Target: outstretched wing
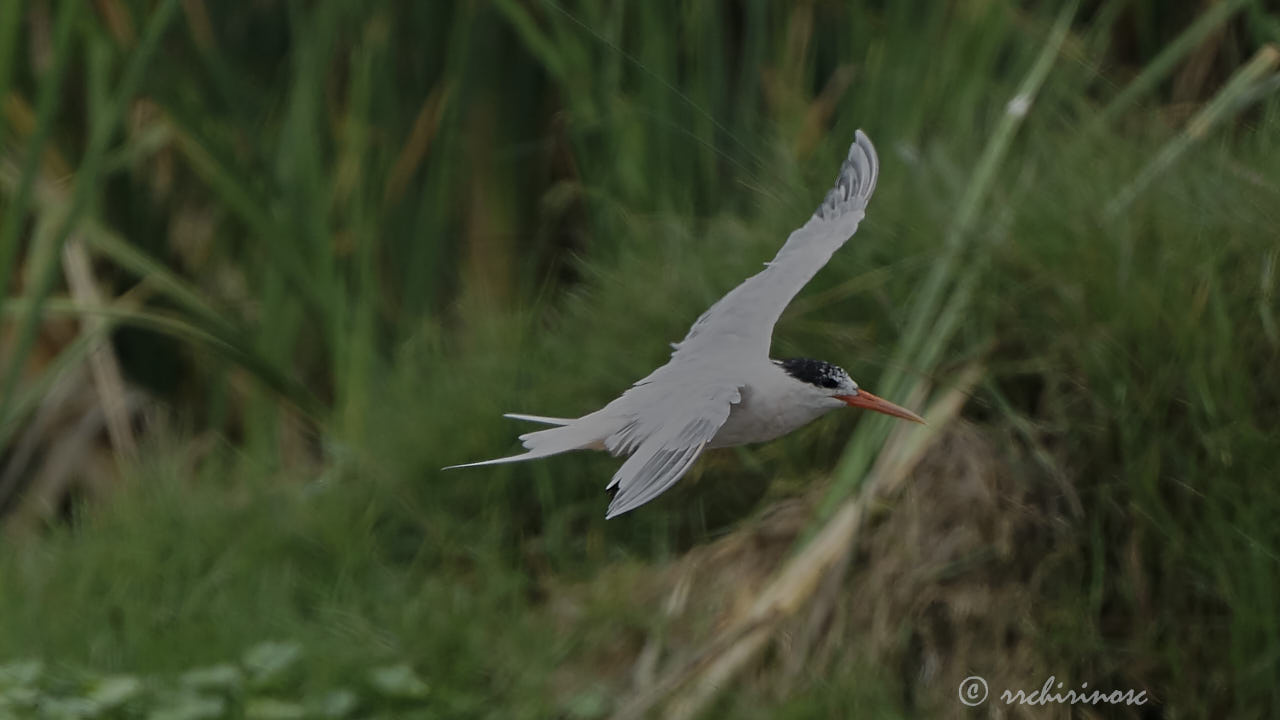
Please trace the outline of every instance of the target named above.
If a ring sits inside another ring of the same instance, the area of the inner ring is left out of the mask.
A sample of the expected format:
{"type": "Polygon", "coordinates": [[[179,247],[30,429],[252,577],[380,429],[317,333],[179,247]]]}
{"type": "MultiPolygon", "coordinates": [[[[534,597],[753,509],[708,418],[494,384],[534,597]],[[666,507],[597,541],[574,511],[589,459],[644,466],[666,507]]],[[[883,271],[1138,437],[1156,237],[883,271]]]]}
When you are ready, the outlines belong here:
{"type": "Polygon", "coordinates": [[[669,488],[682,477],[714,437],[728,417],[732,406],[741,400],[740,385],[727,381],[713,368],[701,363],[692,363],[681,367],[665,366],[631,388],[614,403],[626,409],[624,423],[606,441],[606,447],[615,454],[631,454],[609,482],[608,489],[617,488],[605,518],[612,518],[647,503],[669,488]]]}
{"type": "Polygon", "coordinates": [[[696,356],[705,348],[713,348],[717,354],[767,356],[774,326],[787,305],[855,232],[877,183],[878,159],[874,148],[866,135],[859,130],[832,188],[809,220],[790,235],[785,244],[764,270],[748,279],[718,301],[697,320],[683,340],[674,346],[673,358],[696,356]]]}

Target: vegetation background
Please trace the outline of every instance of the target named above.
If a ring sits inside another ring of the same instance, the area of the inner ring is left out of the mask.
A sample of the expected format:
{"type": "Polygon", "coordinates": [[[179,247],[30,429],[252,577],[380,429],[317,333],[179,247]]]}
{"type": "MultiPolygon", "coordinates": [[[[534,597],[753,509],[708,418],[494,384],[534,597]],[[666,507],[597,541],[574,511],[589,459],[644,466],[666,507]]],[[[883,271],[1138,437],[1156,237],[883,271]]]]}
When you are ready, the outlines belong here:
{"type": "Polygon", "coordinates": [[[373,1],[36,0],[0,3],[0,531],[0,717],[702,717],[773,718],[990,716],[1280,717],[1280,280],[1280,7],[1263,0],[1096,0],[1073,4],[987,0],[620,2],[561,0],[373,1]],[[817,203],[857,127],[879,146],[881,182],[861,230],[783,316],[774,354],[831,359],[879,394],[929,410],[930,428],[905,432],[854,413],[837,414],[775,444],[710,454],[678,487],[642,510],[606,524],[604,483],[617,461],[582,453],[533,464],[441,473],[441,466],[505,453],[520,430],[502,411],[573,415],[598,407],[658,363],[701,310],[764,262],[817,203]],[[1145,690],[1147,706],[1004,706],[1000,690],[1038,690],[1051,675],[1067,689],[1145,690]],[[986,678],[992,696],[975,711],[961,705],[956,686],[970,674],[986,678]]]}

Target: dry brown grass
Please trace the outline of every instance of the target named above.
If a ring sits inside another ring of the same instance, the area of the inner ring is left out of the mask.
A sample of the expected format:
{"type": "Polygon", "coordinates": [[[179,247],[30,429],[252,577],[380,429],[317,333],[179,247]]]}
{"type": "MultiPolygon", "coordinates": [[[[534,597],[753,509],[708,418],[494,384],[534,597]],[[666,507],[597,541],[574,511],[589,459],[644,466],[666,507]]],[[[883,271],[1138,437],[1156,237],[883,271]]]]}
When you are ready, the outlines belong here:
{"type": "MultiPolygon", "coordinates": [[[[774,700],[804,688],[805,681],[839,665],[871,665],[896,678],[909,708],[945,716],[962,710],[956,695],[960,680],[976,673],[988,681],[994,702],[1002,688],[1034,690],[1053,673],[1062,678],[1071,668],[1056,667],[1036,634],[1045,619],[1036,617],[1037,597],[1047,589],[1044,562],[1059,542],[1070,541],[1068,524],[1056,515],[1060,500],[1052,482],[1030,481],[1019,472],[1015,446],[980,426],[954,422],[936,438],[894,497],[880,496],[864,515],[851,562],[828,564],[815,588],[793,599],[782,617],[758,615],[771,586],[797,557],[790,552],[811,518],[824,487],[772,506],[759,520],[668,565],[652,568],[633,565],[617,568],[581,586],[561,588],[552,593],[560,620],[571,624],[591,605],[628,605],[621,614],[653,622],[647,633],[634,625],[595,645],[573,666],[562,668],[559,685],[569,694],[601,683],[625,698],[618,717],[647,717],[658,707],[666,707],[662,716],[696,716],[711,698],[696,688],[709,677],[720,691],[742,674],[738,690],[774,700]]],[[[1066,715],[1069,707],[1031,707],[1036,718],[1066,715]]],[[[1018,717],[1022,708],[1001,708],[1002,716],[1018,717]]]]}

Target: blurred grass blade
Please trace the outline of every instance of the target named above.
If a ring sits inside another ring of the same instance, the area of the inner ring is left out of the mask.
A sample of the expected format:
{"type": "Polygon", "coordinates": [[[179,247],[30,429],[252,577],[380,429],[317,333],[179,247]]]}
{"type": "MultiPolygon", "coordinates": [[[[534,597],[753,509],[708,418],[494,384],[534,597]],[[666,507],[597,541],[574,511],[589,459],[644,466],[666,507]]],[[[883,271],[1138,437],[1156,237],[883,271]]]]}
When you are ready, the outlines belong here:
{"type": "MultiPolygon", "coordinates": [[[[82,366],[98,342],[104,339],[112,328],[112,323],[107,322],[95,328],[80,333],[38,372],[23,383],[7,404],[4,415],[0,416],[0,447],[8,448],[15,434],[25,426],[23,420],[34,411],[49,394],[55,383],[69,372],[82,366]]],[[[12,493],[20,489],[17,482],[0,487],[0,505],[7,503],[12,493]]],[[[4,315],[10,315],[9,304],[16,302],[21,306],[20,301],[7,301],[4,315]]]]}
{"type": "Polygon", "coordinates": [[[1184,131],[1164,146],[1158,154],[1117,195],[1106,207],[1104,215],[1111,219],[1125,211],[1150,183],[1167,170],[1193,144],[1204,138],[1214,126],[1227,117],[1244,109],[1248,105],[1241,100],[1258,100],[1261,94],[1253,92],[1254,87],[1267,80],[1267,76],[1280,64],[1280,50],[1274,45],[1264,45],[1248,63],[1235,73],[1219,93],[1189,121],[1184,131]]]}
{"type": "Polygon", "coordinates": [[[1276,318],[1276,271],[1277,261],[1280,256],[1280,248],[1276,248],[1266,255],[1262,263],[1259,280],[1259,295],[1257,303],[1259,317],[1265,337],[1274,350],[1280,350],[1280,324],[1276,318]]]}
{"type": "MultiPolygon", "coordinates": [[[[126,386],[118,360],[110,342],[99,339],[95,344],[89,358],[90,371],[113,449],[117,455],[128,461],[136,460],[137,445],[128,419],[126,386]]],[[[98,305],[102,303],[102,294],[83,243],[78,237],[74,237],[64,244],[62,259],[65,277],[71,297],[77,302],[86,305],[98,305]]],[[[93,331],[106,323],[102,318],[93,317],[81,322],[81,330],[93,331]]]]}
{"type": "MultiPolygon", "coordinates": [[[[20,23],[20,11],[25,7],[23,2],[7,2],[0,4],[0,138],[6,134],[6,116],[3,110],[4,104],[8,102],[9,93],[12,81],[13,60],[17,52],[17,45],[15,41],[20,23]]],[[[1,271],[4,265],[0,265],[1,271]]]]}
{"type": "Polygon", "coordinates": [[[197,288],[134,245],[104,227],[86,220],[85,239],[89,246],[121,268],[134,274],[144,283],[211,325],[229,333],[240,332],[226,321],[225,315],[212,306],[199,292],[197,288]]]}
{"type": "MultiPolygon", "coordinates": [[[[1061,10],[1040,53],[1005,109],[973,172],[946,236],[942,253],[913,303],[913,308],[904,333],[882,379],[882,396],[893,398],[908,394],[911,383],[905,374],[908,367],[922,375],[930,374],[941,350],[950,341],[955,322],[942,326],[937,321],[944,287],[955,280],[955,267],[970,235],[974,221],[993,185],[995,174],[1055,61],[1075,15],[1076,5],[1074,1],[1061,10]]],[[[825,520],[855,490],[889,433],[890,423],[879,417],[863,419],[861,430],[849,444],[835,471],[831,488],[819,508],[816,523],[825,520]]],[[[972,281],[951,296],[945,310],[958,317],[968,305],[972,281]]]]}
{"type": "Polygon", "coordinates": [[[532,54],[540,60],[546,70],[560,83],[566,83],[568,79],[557,45],[543,32],[523,5],[511,0],[494,0],[494,6],[502,13],[532,54]]]}
{"type": "MultiPolygon", "coordinates": [[[[26,144],[26,151],[18,176],[17,188],[4,209],[4,216],[0,226],[0,297],[7,296],[9,282],[13,275],[12,264],[17,254],[18,238],[26,218],[34,185],[39,174],[44,147],[54,126],[53,119],[62,95],[62,82],[72,50],[70,39],[77,11],[73,3],[64,3],[55,22],[53,64],[46,72],[37,97],[36,120],[33,131],[26,144]]],[[[8,358],[0,358],[0,378],[13,373],[23,362],[22,352],[12,352],[8,358]]],[[[9,393],[0,382],[0,416],[4,415],[4,409],[9,393]]],[[[9,101],[7,95],[0,100],[7,108],[9,101]]],[[[6,3],[10,6],[21,7],[23,3],[6,3]]],[[[6,20],[16,20],[7,15],[6,20]]]]}
{"type": "Polygon", "coordinates": [[[1202,14],[1142,69],[1141,73],[1126,85],[1124,89],[1111,100],[1104,109],[1085,130],[1085,135],[1091,135],[1109,124],[1121,113],[1129,109],[1137,100],[1153,91],[1177,65],[1187,55],[1197,48],[1204,39],[1224,25],[1233,16],[1244,7],[1253,4],[1253,0],[1225,0],[1209,4],[1208,9],[1202,14]]]}
{"type": "MultiPolygon", "coordinates": [[[[542,0],[543,4],[548,5],[598,42],[642,72],[657,81],[661,86],[707,122],[726,138],[733,142],[739,150],[748,156],[756,168],[765,168],[769,165],[745,143],[740,140],[711,113],[687,94],[674,85],[665,77],[649,68],[647,65],[553,0],[542,0]]],[[[719,156],[742,171],[747,177],[755,179],[755,173],[743,165],[734,157],[716,150],[719,156]]],[[[510,0],[502,0],[503,4],[510,4],[510,0]]]]}
{"type": "MultiPolygon", "coordinates": [[[[225,337],[241,337],[244,332],[228,321],[226,312],[214,307],[200,292],[195,285],[174,272],[133,243],[118,235],[95,218],[90,217],[83,220],[79,229],[87,246],[122,269],[136,276],[141,284],[167,298],[199,318],[199,323],[215,329],[215,334],[225,337]]],[[[35,193],[34,198],[37,210],[45,217],[52,217],[64,210],[68,201],[64,193],[47,181],[46,191],[35,193]]],[[[19,180],[16,176],[7,172],[0,172],[0,185],[11,192],[15,191],[19,180]]]]}
{"type": "MultiPolygon", "coordinates": [[[[141,41],[126,66],[116,92],[109,105],[104,107],[91,102],[90,108],[95,111],[89,119],[89,139],[68,206],[53,236],[53,252],[47,254],[44,265],[36,268],[33,286],[26,291],[33,301],[27,314],[19,324],[11,361],[4,372],[3,382],[0,386],[0,403],[9,396],[21,375],[23,362],[35,339],[41,315],[41,305],[51,291],[61,249],[89,203],[92,193],[98,191],[99,165],[128,101],[132,99],[134,92],[169,21],[178,5],[177,0],[166,0],[151,16],[141,41]]],[[[106,84],[101,69],[96,62],[89,67],[90,99],[106,90],[94,84],[106,84]]],[[[73,13],[76,3],[66,3],[61,10],[65,13],[73,13]]],[[[24,176],[24,185],[32,181],[24,176]]],[[[60,17],[60,22],[71,22],[60,17]]]]}
{"type": "Polygon", "coordinates": [[[381,59],[378,49],[385,45],[388,23],[384,16],[375,16],[365,26],[363,48],[349,59],[350,78],[348,110],[340,145],[334,204],[343,206],[350,227],[348,231],[354,244],[351,272],[347,275],[346,300],[333,341],[337,410],[343,437],[349,442],[362,441],[365,436],[376,343],[376,307],[378,292],[375,269],[378,234],[372,220],[370,193],[365,190],[375,185],[368,179],[369,129],[373,124],[371,92],[381,59]]]}
{"type": "Polygon", "coordinates": [[[291,285],[298,290],[313,308],[323,312],[328,306],[323,295],[313,284],[305,267],[281,240],[286,235],[265,207],[261,206],[250,190],[254,186],[239,178],[196,138],[195,134],[185,128],[175,116],[169,115],[166,119],[182,151],[193,171],[203,179],[259,240],[259,246],[263,251],[287,277],[291,285]]]}
{"type": "MultiPolygon", "coordinates": [[[[246,369],[272,390],[290,401],[306,416],[313,421],[319,422],[320,412],[317,401],[298,380],[282,373],[265,359],[245,349],[241,338],[234,335],[228,336],[193,323],[180,316],[158,311],[146,311],[112,305],[86,305],[62,299],[54,298],[45,300],[41,305],[43,312],[78,317],[91,316],[105,318],[115,324],[123,324],[158,333],[186,343],[211,350],[246,369]]],[[[19,297],[6,300],[2,313],[8,317],[29,314],[36,303],[33,298],[19,297]]],[[[3,418],[6,422],[17,416],[16,410],[3,418]]]]}

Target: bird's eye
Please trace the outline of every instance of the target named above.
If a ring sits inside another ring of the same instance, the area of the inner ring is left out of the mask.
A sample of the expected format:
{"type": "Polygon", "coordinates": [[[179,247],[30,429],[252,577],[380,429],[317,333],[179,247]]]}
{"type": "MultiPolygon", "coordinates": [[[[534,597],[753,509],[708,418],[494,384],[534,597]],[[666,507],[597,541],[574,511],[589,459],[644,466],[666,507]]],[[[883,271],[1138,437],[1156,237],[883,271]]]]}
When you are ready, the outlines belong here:
{"type": "Polygon", "coordinates": [[[826,376],[822,381],[823,387],[830,389],[834,389],[839,387],[839,381],[835,378],[830,376],[826,376]]]}

